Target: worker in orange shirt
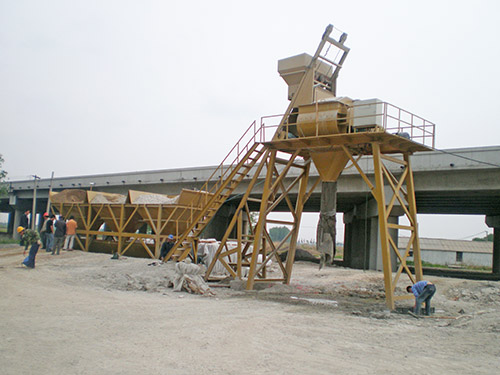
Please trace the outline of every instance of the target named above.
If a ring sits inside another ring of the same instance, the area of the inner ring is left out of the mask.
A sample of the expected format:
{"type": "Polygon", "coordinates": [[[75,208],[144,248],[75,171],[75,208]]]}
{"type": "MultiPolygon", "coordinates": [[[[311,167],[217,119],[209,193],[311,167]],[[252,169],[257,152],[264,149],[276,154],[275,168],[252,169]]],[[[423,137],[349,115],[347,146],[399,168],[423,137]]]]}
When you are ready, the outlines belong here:
{"type": "Polygon", "coordinates": [[[76,237],[76,230],[78,226],[76,221],[74,220],[74,216],[70,216],[69,220],[66,223],[66,236],[64,245],[63,249],[69,251],[73,250],[75,235],[76,237]]]}

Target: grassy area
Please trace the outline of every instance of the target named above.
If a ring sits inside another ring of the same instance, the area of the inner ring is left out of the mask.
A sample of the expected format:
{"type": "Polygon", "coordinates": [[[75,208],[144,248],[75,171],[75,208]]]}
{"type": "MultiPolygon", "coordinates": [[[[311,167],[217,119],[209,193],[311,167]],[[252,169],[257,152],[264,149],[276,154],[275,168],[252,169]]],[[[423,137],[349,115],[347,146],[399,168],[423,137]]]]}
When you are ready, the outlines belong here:
{"type": "Polygon", "coordinates": [[[10,236],[2,234],[0,234],[0,244],[12,244],[17,243],[20,241],[18,240],[12,239],[10,236]]]}
{"type": "MultiPolygon", "coordinates": [[[[491,271],[492,269],[491,267],[481,266],[460,265],[460,266],[455,265],[451,266],[439,264],[435,264],[423,261],[422,262],[422,266],[425,267],[430,268],[451,269],[459,269],[475,271],[491,271]]],[[[413,261],[407,261],[407,265],[411,266],[415,266],[413,261]]]]}

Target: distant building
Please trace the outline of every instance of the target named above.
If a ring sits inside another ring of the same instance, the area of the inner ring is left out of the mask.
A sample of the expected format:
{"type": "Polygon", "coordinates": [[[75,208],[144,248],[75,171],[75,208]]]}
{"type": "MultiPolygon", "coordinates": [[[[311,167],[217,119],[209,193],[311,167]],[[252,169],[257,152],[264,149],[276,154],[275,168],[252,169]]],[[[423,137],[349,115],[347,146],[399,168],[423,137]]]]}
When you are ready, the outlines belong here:
{"type": "MultiPolygon", "coordinates": [[[[493,242],[454,240],[430,238],[420,238],[420,245],[422,261],[435,264],[450,266],[479,266],[492,267],[493,242]]],[[[399,237],[398,242],[398,247],[401,252],[405,251],[409,238],[407,237],[399,237]]]]}

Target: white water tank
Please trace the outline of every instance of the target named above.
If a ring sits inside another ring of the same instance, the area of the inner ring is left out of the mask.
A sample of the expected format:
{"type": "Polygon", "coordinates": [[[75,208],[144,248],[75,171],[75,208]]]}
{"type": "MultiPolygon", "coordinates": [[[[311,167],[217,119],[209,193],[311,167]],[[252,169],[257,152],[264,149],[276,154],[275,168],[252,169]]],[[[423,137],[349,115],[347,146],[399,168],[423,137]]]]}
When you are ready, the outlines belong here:
{"type": "Polygon", "coordinates": [[[383,103],[380,99],[376,99],[356,100],[353,101],[352,122],[352,126],[356,128],[366,128],[378,126],[379,127],[383,127],[384,121],[384,107],[383,103]]]}

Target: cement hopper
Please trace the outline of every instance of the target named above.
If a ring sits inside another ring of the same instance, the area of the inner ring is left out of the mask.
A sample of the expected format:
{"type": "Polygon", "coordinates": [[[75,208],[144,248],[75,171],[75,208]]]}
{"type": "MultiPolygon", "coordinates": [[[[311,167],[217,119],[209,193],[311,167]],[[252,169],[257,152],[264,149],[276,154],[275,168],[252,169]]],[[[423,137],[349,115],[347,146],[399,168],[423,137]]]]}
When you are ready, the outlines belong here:
{"type": "Polygon", "coordinates": [[[207,202],[211,195],[206,192],[183,189],[179,196],[172,196],[129,190],[129,197],[131,204],[138,204],[138,213],[144,222],[148,222],[153,229],[158,228],[159,234],[164,235],[172,234],[177,237],[182,235],[192,221],[199,213],[204,204],[207,202]]]}
{"type": "Polygon", "coordinates": [[[131,190],[129,190],[129,199],[130,203],[135,204],[175,204],[178,202],[179,196],[177,195],[172,196],[168,195],[146,192],[131,190]]]}
{"type": "Polygon", "coordinates": [[[297,55],[282,59],[278,61],[278,72],[288,85],[288,99],[291,100],[297,93],[300,97],[296,100],[295,104],[306,103],[310,103],[314,98],[319,99],[333,96],[333,94],[314,86],[313,82],[325,82],[332,73],[332,66],[320,60],[316,61],[314,69],[309,71],[309,79],[303,77],[312,61],[312,56],[306,53],[297,55]],[[303,88],[299,92],[300,84],[304,78],[303,88]]]}
{"type": "Polygon", "coordinates": [[[213,194],[205,191],[182,189],[181,193],[179,196],[178,205],[185,206],[191,206],[201,208],[206,205],[213,195],[213,194]]]}
{"type": "Polygon", "coordinates": [[[75,221],[77,222],[78,228],[85,228],[84,223],[85,219],[82,215],[87,213],[87,209],[80,210],[78,205],[87,203],[87,195],[85,190],[75,189],[66,189],[60,192],[50,192],[50,199],[51,205],[55,207],[59,212],[62,215],[67,219],[71,216],[73,216],[75,221]]]}
{"type": "Polygon", "coordinates": [[[87,191],[87,198],[92,207],[92,209],[106,225],[108,230],[115,232],[120,232],[135,233],[138,228],[138,224],[140,218],[133,206],[125,205],[127,198],[127,196],[119,194],[107,193],[95,191],[87,191]],[[122,209],[123,211],[123,219],[125,222],[120,223],[122,216],[122,209]],[[122,225],[124,227],[119,230],[118,226],[122,225]]]}
{"type": "Polygon", "coordinates": [[[85,190],[75,189],[66,189],[60,192],[50,192],[50,203],[87,203],[87,195],[85,190]]]}
{"type": "Polygon", "coordinates": [[[129,190],[129,199],[130,203],[138,206],[137,211],[138,214],[142,223],[147,223],[152,229],[153,233],[157,232],[156,228],[159,227],[161,234],[172,234],[176,233],[176,226],[172,219],[173,214],[176,210],[176,206],[179,196],[172,196],[161,194],[131,190],[129,190]]]}

